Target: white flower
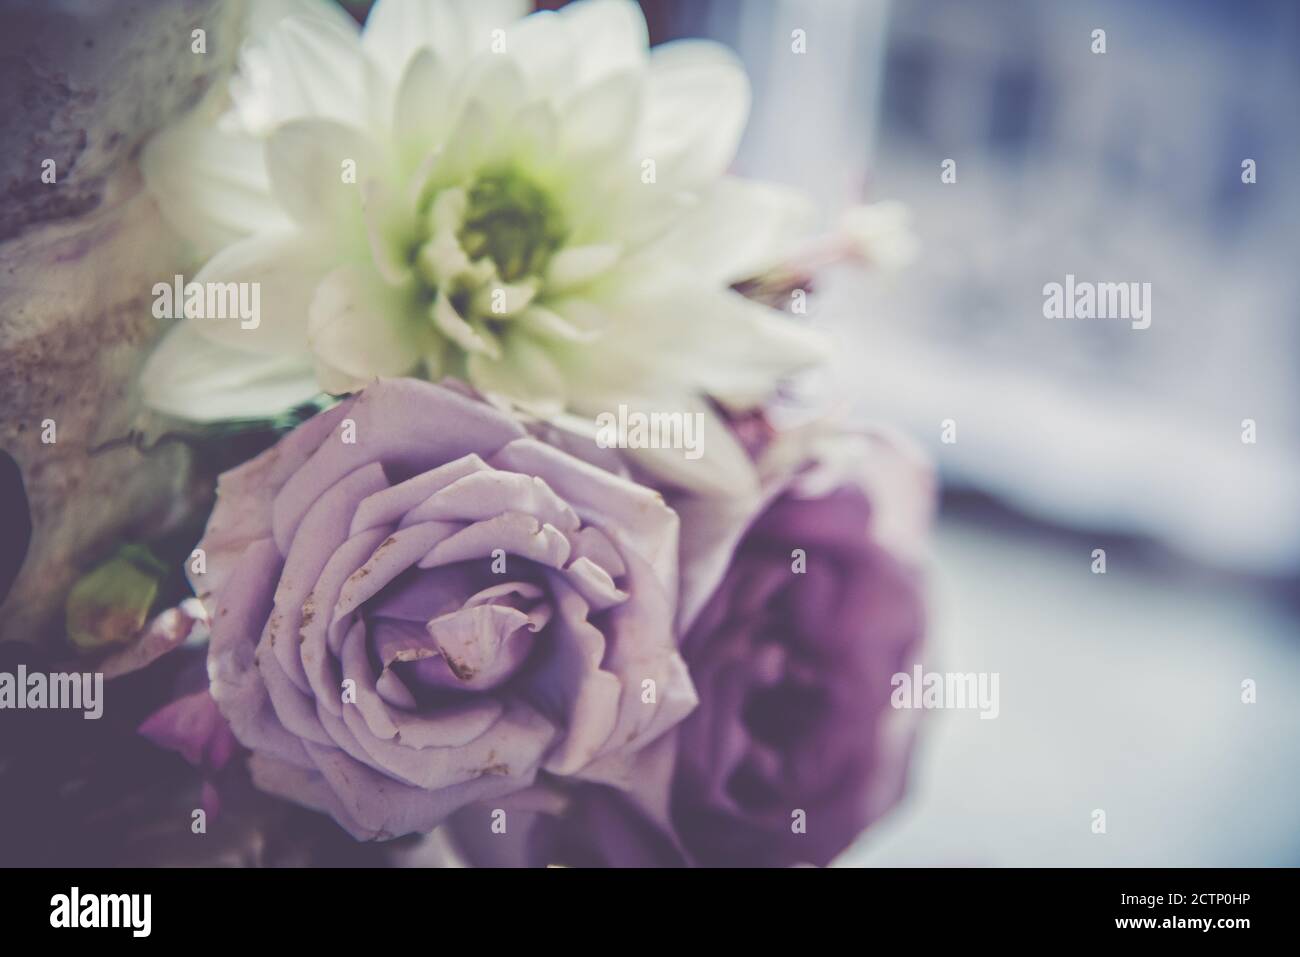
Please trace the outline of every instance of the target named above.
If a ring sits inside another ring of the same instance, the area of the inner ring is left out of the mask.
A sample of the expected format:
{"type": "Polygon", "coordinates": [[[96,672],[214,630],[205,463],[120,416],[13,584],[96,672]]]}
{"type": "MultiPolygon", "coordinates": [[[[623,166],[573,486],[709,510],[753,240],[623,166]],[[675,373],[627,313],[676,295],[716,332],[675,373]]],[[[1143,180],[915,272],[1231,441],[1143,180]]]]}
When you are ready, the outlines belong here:
{"type": "Polygon", "coordinates": [[[260,322],[186,318],[163,341],[143,375],[146,400],[159,410],[198,421],[272,414],[321,392],[351,392],[379,375],[456,376],[491,398],[535,415],[579,425],[621,403],[650,410],[708,414],[704,457],[691,463],[677,450],[645,450],[647,468],[696,486],[749,480],[747,462],[707,400],[740,409],[763,400],[780,377],[820,359],[821,341],[785,317],[728,288],[774,261],[806,212],[803,200],[784,189],[725,176],[747,116],[750,90],[740,64],[725,48],[705,41],[679,41],[648,50],[645,23],[635,2],[594,0],[518,19],[526,4],[496,0],[379,0],[361,32],[335,7],[305,0],[258,2],[228,94],[152,141],[142,158],[146,180],[170,222],[207,257],[194,282],[260,282],[260,322]]]}

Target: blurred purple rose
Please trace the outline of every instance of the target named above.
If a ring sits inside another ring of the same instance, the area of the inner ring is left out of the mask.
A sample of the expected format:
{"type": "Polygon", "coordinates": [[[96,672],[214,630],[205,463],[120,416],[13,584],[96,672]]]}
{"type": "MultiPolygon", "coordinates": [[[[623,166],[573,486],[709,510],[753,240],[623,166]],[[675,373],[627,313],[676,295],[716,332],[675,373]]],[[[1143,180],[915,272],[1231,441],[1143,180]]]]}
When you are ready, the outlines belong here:
{"type": "Polygon", "coordinates": [[[682,648],[701,696],[702,707],[682,725],[671,817],[682,844],[697,863],[751,865],[826,864],[900,796],[904,766],[889,726],[897,716],[889,707],[892,674],[912,668],[924,630],[918,573],[870,537],[873,507],[862,488],[844,486],[816,499],[783,494],[757,520],[742,539],[723,581],[689,631],[682,648]],[[796,549],[806,554],[806,571],[794,573],[796,549]],[[802,811],[807,832],[793,827],[802,811]]]}
{"type": "Polygon", "coordinates": [[[207,571],[190,577],[212,616],[209,668],[212,695],[240,743],[251,750],[249,769],[262,790],[327,812],[357,838],[383,838],[430,829],[463,805],[520,791],[539,773],[608,784],[626,780],[637,751],[659,738],[693,709],[697,698],[674,641],[679,520],[655,492],[578,460],[524,433],[508,416],[450,389],[412,380],[380,380],[355,397],[305,422],[272,449],[220,477],[217,504],[201,544],[207,571]],[[648,680],[657,688],[650,702],[641,691],[648,680]]]}
{"type": "Polygon", "coordinates": [[[546,840],[531,836],[536,855],[579,865],[652,866],[786,866],[801,863],[826,865],[901,796],[912,735],[912,714],[890,708],[891,677],[916,663],[925,627],[918,557],[933,505],[932,477],[920,458],[896,441],[876,437],[863,443],[836,441],[832,453],[770,485],[765,500],[745,519],[709,500],[685,499],[676,503],[683,521],[683,651],[702,703],[666,740],[647,750],[639,786],[628,791],[586,786],[571,793],[561,822],[545,821],[546,840]]]}

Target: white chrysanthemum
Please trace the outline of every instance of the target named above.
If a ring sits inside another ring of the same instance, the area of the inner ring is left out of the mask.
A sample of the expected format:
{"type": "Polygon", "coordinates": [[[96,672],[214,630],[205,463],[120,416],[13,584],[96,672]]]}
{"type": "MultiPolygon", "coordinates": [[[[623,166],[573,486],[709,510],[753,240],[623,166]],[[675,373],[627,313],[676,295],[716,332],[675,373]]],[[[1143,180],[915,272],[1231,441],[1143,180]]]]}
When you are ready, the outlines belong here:
{"type": "Polygon", "coordinates": [[[171,331],[143,374],[146,400],[159,410],[199,421],[273,414],[319,393],[352,391],[378,375],[457,376],[497,401],[573,425],[618,407],[706,414],[705,456],[694,462],[671,450],[645,452],[649,468],[697,486],[749,480],[744,456],[715,419],[707,399],[742,408],[766,397],[779,377],[817,360],[820,344],[790,320],[733,292],[728,285],[770,264],[805,211],[801,200],[784,189],[724,176],[747,116],[749,87],[735,56],[713,42],[679,41],[648,50],[645,24],[636,3],[596,0],[518,19],[526,4],[493,0],[379,0],[362,32],[334,6],[302,0],[258,2],[228,95],[152,141],[143,157],[146,179],[168,219],[208,257],[195,281],[260,283],[260,324],[188,318],[171,331]]]}

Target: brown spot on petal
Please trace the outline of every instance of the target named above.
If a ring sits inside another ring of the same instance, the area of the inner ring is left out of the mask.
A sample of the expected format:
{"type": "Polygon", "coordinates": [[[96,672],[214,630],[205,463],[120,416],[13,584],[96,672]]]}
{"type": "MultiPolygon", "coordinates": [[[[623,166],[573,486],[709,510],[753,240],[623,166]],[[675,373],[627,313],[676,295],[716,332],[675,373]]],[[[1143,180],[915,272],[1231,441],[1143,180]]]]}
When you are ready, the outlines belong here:
{"type": "Polygon", "coordinates": [[[504,764],[495,764],[482,768],[481,775],[492,775],[507,776],[511,773],[508,765],[504,764]]]}
{"type": "Polygon", "coordinates": [[[476,672],[473,668],[448,655],[444,651],[443,656],[449,667],[457,679],[464,681],[468,681],[472,679],[476,672]]]}
{"type": "Polygon", "coordinates": [[[304,643],[306,637],[305,630],[315,618],[315,612],[314,595],[309,595],[302,605],[301,622],[298,634],[298,640],[300,644],[304,643]]]}

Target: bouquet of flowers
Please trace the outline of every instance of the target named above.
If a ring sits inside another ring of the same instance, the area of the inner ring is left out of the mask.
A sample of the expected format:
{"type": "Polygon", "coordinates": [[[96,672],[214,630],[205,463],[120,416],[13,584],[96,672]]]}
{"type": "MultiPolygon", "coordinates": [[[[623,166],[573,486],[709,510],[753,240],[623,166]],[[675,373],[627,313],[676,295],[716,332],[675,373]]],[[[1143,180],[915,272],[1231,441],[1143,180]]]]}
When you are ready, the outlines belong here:
{"type": "Polygon", "coordinates": [[[138,776],[87,771],[90,828],[136,819],[149,776],[158,840],[135,845],[134,859],[165,863],[170,830],[220,835],[223,859],[241,862],[351,861],[435,844],[439,858],[493,865],[826,865],[900,797],[913,730],[908,714],[889,707],[891,675],[913,669],[924,633],[920,559],[934,494],[927,465],[899,435],[844,427],[785,388],[827,352],[805,309],[816,273],[831,264],[891,263],[907,240],[895,206],[852,209],[834,234],[808,239],[809,204],[794,191],[728,174],[750,103],[746,74],[725,47],[692,39],[650,47],[640,8],[624,0],[582,0],[550,13],[492,0],[378,0],[363,24],[327,2],[281,0],[251,5],[233,76],[146,145],[139,159],[147,189],[199,268],[153,286],[154,316],[174,321],[138,376],[149,419],[131,438],[147,448],[178,435],[216,491],[187,498],[188,518],[88,570],[66,598],[68,644],[129,695],[138,776]]]}

